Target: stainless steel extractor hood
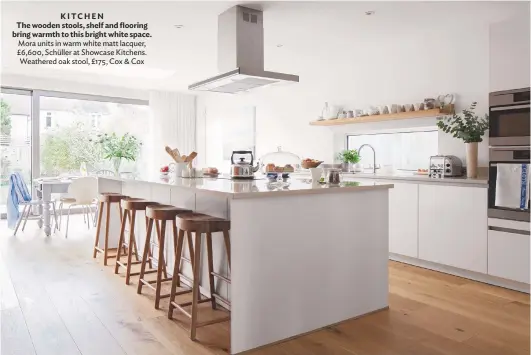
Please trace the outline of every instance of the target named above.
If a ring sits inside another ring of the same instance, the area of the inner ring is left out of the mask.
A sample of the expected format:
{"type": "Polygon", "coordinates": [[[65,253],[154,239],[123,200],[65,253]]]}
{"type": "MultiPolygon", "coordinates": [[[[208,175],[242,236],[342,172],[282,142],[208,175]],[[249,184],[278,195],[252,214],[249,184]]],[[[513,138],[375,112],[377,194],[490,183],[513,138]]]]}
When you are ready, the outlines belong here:
{"type": "Polygon", "coordinates": [[[299,82],[299,77],[295,75],[266,71],[264,69],[264,43],[263,12],[241,6],[234,6],[218,16],[218,69],[221,74],[193,84],[188,87],[189,90],[229,93],[237,93],[272,84],[284,82],[299,82]]]}

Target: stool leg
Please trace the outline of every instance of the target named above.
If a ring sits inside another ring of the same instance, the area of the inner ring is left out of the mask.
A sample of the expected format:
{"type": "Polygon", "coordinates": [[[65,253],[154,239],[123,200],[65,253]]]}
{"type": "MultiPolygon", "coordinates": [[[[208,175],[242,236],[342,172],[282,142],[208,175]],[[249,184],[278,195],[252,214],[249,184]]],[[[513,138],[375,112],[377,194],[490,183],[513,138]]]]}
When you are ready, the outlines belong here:
{"type": "Polygon", "coordinates": [[[128,211],[126,210],[121,224],[119,241],[118,246],[116,258],[115,267],[114,273],[117,274],[120,266],[118,263],[120,261],[122,254],[122,247],[124,243],[124,238],[126,223],[127,221],[128,211]]]}
{"type": "MultiPolygon", "coordinates": [[[[157,234],[158,236],[159,250],[160,248],[161,240],[161,236],[165,236],[165,234],[163,233],[161,233],[160,228],[158,223],[155,224],[157,234]]],[[[167,271],[164,258],[163,260],[159,259],[159,264],[162,262],[164,277],[165,278],[167,278],[167,271]]],[[[166,224],[164,220],[164,225],[166,224]]],[[[162,225],[162,220],[161,223],[162,225]]]]}
{"type": "Polygon", "coordinates": [[[146,237],[141,266],[137,291],[138,294],[141,294],[143,283],[140,281],[144,278],[146,265],[148,257],[148,253],[150,250],[151,246],[150,241],[152,232],[153,224],[153,220],[148,218],[147,219],[148,223],[146,237]]]}
{"type": "Polygon", "coordinates": [[[211,303],[213,309],[216,309],[216,300],[214,296],[215,290],[214,278],[213,273],[214,272],[213,267],[213,262],[212,239],[212,234],[210,233],[206,233],[207,249],[208,268],[209,280],[210,293],[211,303]]]}
{"type": "Polygon", "coordinates": [[[136,241],[136,235],[133,239],[134,253],[136,261],[139,261],[140,260],[136,241]]]}
{"type": "Polygon", "coordinates": [[[96,258],[97,252],[96,246],[97,247],[98,247],[100,235],[101,225],[103,213],[103,207],[104,203],[102,202],[99,203],[98,213],[98,217],[96,231],[95,245],[94,247],[93,258],[96,258]]]}
{"type": "MultiPolygon", "coordinates": [[[[133,248],[135,237],[134,231],[136,215],[136,210],[132,210],[130,211],[126,211],[124,217],[124,221],[126,217],[128,212],[129,212],[130,216],[130,228],[127,259],[126,274],[126,285],[129,285],[130,281],[131,267],[133,248]]],[[[135,248],[136,250],[136,245],[135,248]]]]}
{"type": "Polygon", "coordinates": [[[229,232],[228,230],[224,230],[223,233],[224,241],[226,249],[228,261],[229,269],[231,268],[231,249],[229,232]]]}
{"type": "Polygon", "coordinates": [[[110,220],[110,203],[107,203],[106,210],[106,222],[105,231],[104,250],[104,266],[107,266],[108,248],[110,220]]]}
{"type": "MultiPolygon", "coordinates": [[[[173,311],[174,307],[172,303],[174,301],[176,290],[176,288],[180,286],[180,279],[179,275],[180,271],[180,266],[183,247],[184,237],[184,230],[179,230],[177,239],[176,248],[175,261],[174,266],[173,277],[170,295],[170,301],[168,314],[168,318],[172,320],[173,311]]],[[[175,221],[174,222],[174,231],[176,230],[175,221]]]]}
{"type": "Polygon", "coordinates": [[[191,321],[191,330],[190,337],[192,341],[196,341],[197,316],[200,293],[199,290],[200,266],[201,242],[201,233],[196,231],[195,240],[195,247],[193,267],[193,277],[192,298],[191,321]]]}
{"type": "MultiPolygon", "coordinates": [[[[152,269],[153,269],[152,261],[151,259],[152,255],[151,244],[150,244],[148,253],[149,259],[148,258],[149,268],[152,269]]],[[[148,227],[150,219],[146,216],[145,218],[146,224],[146,232],[148,229],[148,227]]]]}
{"type": "MultiPolygon", "coordinates": [[[[161,291],[162,277],[163,270],[165,270],[164,249],[165,239],[166,221],[162,219],[160,228],[156,228],[159,239],[159,250],[157,270],[156,292],[155,297],[155,309],[159,309],[161,296],[160,298],[161,291]]],[[[163,274],[167,275],[166,272],[163,274]]],[[[158,222],[156,226],[158,227],[158,222]]]]}
{"type": "Polygon", "coordinates": [[[194,251],[192,241],[192,235],[190,231],[187,231],[187,241],[189,252],[190,259],[192,266],[193,269],[194,267],[194,251]]]}
{"type": "MultiPolygon", "coordinates": [[[[124,217],[124,213],[127,213],[127,211],[124,212],[121,206],[121,204],[119,201],[118,206],[119,213],[120,219],[120,221],[122,221],[124,217]]],[[[123,255],[125,255],[126,251],[126,249],[125,244],[121,244],[123,245],[119,245],[119,248],[123,248],[123,255]]]]}

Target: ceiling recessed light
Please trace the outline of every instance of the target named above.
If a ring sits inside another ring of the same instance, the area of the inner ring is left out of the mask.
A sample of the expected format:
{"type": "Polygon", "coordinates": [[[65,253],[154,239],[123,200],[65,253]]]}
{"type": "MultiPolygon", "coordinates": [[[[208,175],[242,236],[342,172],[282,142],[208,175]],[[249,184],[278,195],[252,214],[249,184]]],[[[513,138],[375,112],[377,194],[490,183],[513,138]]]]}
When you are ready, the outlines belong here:
{"type": "Polygon", "coordinates": [[[277,44],[276,47],[281,48],[279,47],[283,47],[283,44],[277,44]]]}
{"type": "Polygon", "coordinates": [[[375,14],[375,11],[370,10],[372,11],[367,11],[364,13],[368,16],[372,16],[371,15],[375,14]]]}
{"type": "Polygon", "coordinates": [[[184,25],[178,24],[177,24],[173,26],[176,27],[174,28],[180,29],[184,27],[184,25]]]}

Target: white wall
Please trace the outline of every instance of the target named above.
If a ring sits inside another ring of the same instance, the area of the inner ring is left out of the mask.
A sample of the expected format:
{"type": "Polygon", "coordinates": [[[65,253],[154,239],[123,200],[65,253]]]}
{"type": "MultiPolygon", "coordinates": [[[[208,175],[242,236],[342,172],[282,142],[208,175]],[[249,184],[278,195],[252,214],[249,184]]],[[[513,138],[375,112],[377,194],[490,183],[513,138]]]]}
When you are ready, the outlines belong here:
{"type": "Polygon", "coordinates": [[[529,2],[527,2],[527,11],[520,14],[520,16],[514,17],[508,20],[492,24],[490,28],[490,91],[497,91],[528,87],[530,86],[530,31],[529,2]]]}
{"type": "MultiPolygon", "coordinates": [[[[474,101],[478,102],[477,113],[482,114],[488,111],[489,73],[489,28],[487,24],[452,23],[451,25],[429,27],[393,32],[392,26],[381,32],[366,33],[362,40],[353,38],[349,32],[342,33],[343,45],[338,45],[338,37],[328,43],[315,40],[314,53],[288,52],[283,58],[289,62],[281,68],[290,67],[291,71],[282,71],[300,75],[300,83],[287,86],[266,88],[240,96],[229,96],[221,94],[205,94],[197,102],[207,113],[202,123],[210,127],[222,124],[211,113],[228,106],[234,106],[253,103],[257,106],[257,150],[258,156],[274,150],[279,146],[300,156],[332,161],[335,152],[343,148],[345,134],[350,132],[403,127],[434,126],[436,119],[424,119],[376,124],[363,124],[331,128],[310,126],[309,122],[316,119],[321,111],[325,101],[351,109],[384,104],[421,102],[424,98],[449,93],[457,94],[457,109],[460,110],[474,101]]],[[[464,143],[441,133],[439,139],[439,153],[456,155],[464,160],[466,154],[464,143]]],[[[479,165],[486,165],[488,156],[486,142],[480,146],[479,165]]],[[[271,70],[279,64],[272,64],[266,69],[271,70]]]]}

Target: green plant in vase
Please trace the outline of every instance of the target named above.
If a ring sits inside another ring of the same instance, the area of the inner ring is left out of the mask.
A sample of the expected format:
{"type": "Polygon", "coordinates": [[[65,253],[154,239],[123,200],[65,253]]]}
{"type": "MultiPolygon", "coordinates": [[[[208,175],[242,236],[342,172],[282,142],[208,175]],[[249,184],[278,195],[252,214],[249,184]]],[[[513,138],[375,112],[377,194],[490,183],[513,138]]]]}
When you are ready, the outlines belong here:
{"type": "Polygon", "coordinates": [[[103,158],[111,161],[113,165],[114,171],[117,176],[119,175],[119,170],[123,159],[131,161],[136,161],[140,150],[141,142],[134,136],[127,133],[122,136],[119,136],[115,133],[109,134],[105,133],[98,136],[96,143],[101,149],[103,158]]]}
{"type": "Polygon", "coordinates": [[[360,162],[361,157],[356,149],[351,149],[353,150],[344,150],[339,153],[338,152],[337,159],[342,162],[344,172],[345,171],[350,171],[352,170],[352,166],[360,162]]]}
{"type": "Polygon", "coordinates": [[[466,161],[467,171],[467,177],[472,178],[477,178],[478,152],[478,143],[483,141],[483,136],[489,127],[488,120],[489,116],[485,113],[484,117],[479,117],[474,111],[478,102],[473,102],[469,108],[462,110],[462,115],[454,114],[449,117],[437,117],[437,125],[443,132],[451,134],[455,138],[462,139],[466,145],[467,155],[466,161]]]}

